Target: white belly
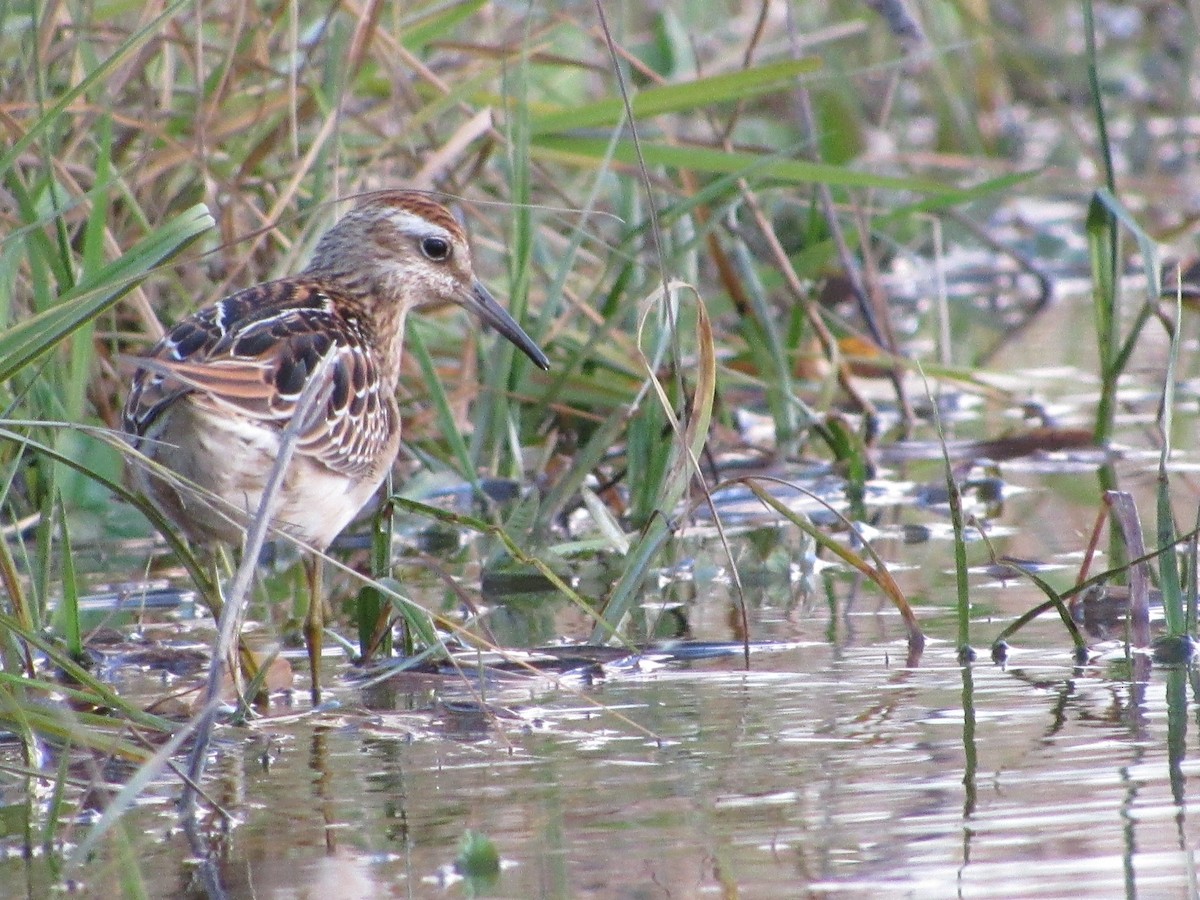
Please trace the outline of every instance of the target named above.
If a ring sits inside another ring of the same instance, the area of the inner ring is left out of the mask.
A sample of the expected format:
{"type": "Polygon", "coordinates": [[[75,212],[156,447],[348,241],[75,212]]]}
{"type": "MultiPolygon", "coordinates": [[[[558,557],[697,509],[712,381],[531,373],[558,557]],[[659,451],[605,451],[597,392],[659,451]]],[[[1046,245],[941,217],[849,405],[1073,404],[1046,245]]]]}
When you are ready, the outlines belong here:
{"type": "MultiPolygon", "coordinates": [[[[192,541],[240,544],[246,527],[258,512],[264,488],[280,451],[281,433],[273,427],[215,411],[182,398],[167,411],[139,444],[140,451],[177,475],[184,483],[171,483],[139,464],[134,474],[140,488],[192,541]]],[[[318,549],[324,549],[346,527],[378,489],[389,467],[380,465],[378,475],[356,479],[337,473],[310,457],[294,454],[273,503],[272,525],[318,549]]]]}

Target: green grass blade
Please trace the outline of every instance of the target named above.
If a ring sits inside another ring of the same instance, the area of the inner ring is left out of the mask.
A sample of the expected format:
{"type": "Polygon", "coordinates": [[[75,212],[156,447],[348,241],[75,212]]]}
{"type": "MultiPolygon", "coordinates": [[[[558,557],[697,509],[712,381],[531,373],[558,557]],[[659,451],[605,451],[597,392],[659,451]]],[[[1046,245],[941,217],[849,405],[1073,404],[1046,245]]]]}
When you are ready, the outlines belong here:
{"type": "MultiPolygon", "coordinates": [[[[167,521],[158,510],[143,497],[131,490],[117,477],[110,477],[81,461],[66,456],[51,446],[12,429],[19,427],[28,427],[36,423],[17,423],[0,421],[0,441],[7,441],[43,455],[49,459],[71,468],[96,482],[117,497],[137,508],[155,528],[187,569],[190,576],[208,602],[218,593],[205,567],[199,560],[191,544],[183,538],[177,528],[167,521]]],[[[78,429],[129,455],[135,453],[119,435],[100,429],[90,429],[63,423],[39,423],[56,427],[78,429]]],[[[140,464],[150,464],[144,458],[140,458],[140,464]]]]}
{"type": "Polygon", "coordinates": [[[158,31],[161,26],[174,17],[177,12],[190,4],[190,0],[178,0],[165,8],[163,12],[127,38],[108,57],[77,84],[65,92],[0,156],[0,173],[7,172],[26,149],[45,132],[52,127],[75,101],[93,87],[102,85],[105,78],[158,31]]]}
{"type": "Polygon", "coordinates": [[[469,452],[453,413],[445,389],[439,376],[419,327],[409,327],[407,335],[407,346],[420,367],[424,384],[428,392],[428,398],[434,409],[438,433],[448,444],[453,461],[457,464],[457,474],[478,488],[478,477],[469,452]]]}
{"type": "MultiPolygon", "coordinates": [[[[748,99],[761,94],[789,88],[796,77],[814,72],[822,66],[816,56],[797,60],[783,60],[737,71],[699,78],[680,84],[670,84],[644,89],[631,98],[632,113],[635,119],[642,120],[665,114],[705,108],[716,103],[748,99]]],[[[545,113],[532,117],[530,127],[534,136],[579,129],[616,126],[624,120],[626,111],[622,97],[612,97],[574,108],[545,113]]]]}
{"type": "Polygon", "coordinates": [[[601,643],[619,634],[624,617],[633,607],[637,596],[660,552],[666,544],[672,533],[668,519],[660,513],[651,519],[637,536],[623,562],[620,577],[605,599],[602,616],[595,624],[590,639],[592,643],[601,643]]]}
{"type": "MultiPolygon", "coordinates": [[[[1160,409],[1160,431],[1162,435],[1162,445],[1159,458],[1156,491],[1156,520],[1157,542],[1159,547],[1174,547],[1178,539],[1172,509],[1169,477],[1167,467],[1171,452],[1174,411],[1176,371],[1179,355],[1182,317],[1182,299],[1177,294],[1175,324],[1171,331],[1171,338],[1160,409]]],[[[1173,551],[1159,555],[1159,576],[1168,636],[1177,639],[1187,633],[1183,591],[1179,568],[1180,562],[1178,554],[1173,551]]]]}
{"type": "Polygon", "coordinates": [[[948,503],[954,538],[956,593],[957,641],[960,662],[967,662],[974,658],[970,644],[970,596],[962,497],[950,458],[937,400],[933,394],[928,381],[921,370],[927,397],[933,411],[933,419],[942,456],[942,466],[947,491],[948,503]]]}
{"type": "Polygon", "coordinates": [[[115,304],[156,267],[168,260],[214,224],[205,206],[199,203],[154,232],[129,251],[62,296],[59,303],[37,315],[13,326],[0,336],[0,382],[4,382],[71,333],[115,304]]]}
{"type": "MultiPolygon", "coordinates": [[[[114,691],[61,651],[59,647],[38,632],[31,632],[23,628],[17,619],[7,614],[0,612],[0,625],[47,656],[51,664],[59,667],[66,678],[78,685],[76,696],[98,706],[110,708],[136,723],[161,732],[171,732],[176,724],[157,716],[144,712],[120,698],[114,691]]],[[[0,681],[19,677],[0,672],[0,681]]],[[[37,686],[37,681],[24,677],[24,682],[30,686],[37,686]]],[[[60,684],[54,687],[59,693],[70,693],[60,684]]],[[[96,721],[113,722],[108,717],[95,716],[96,721]]],[[[82,720],[87,719],[82,713],[72,713],[73,717],[82,720]]],[[[76,737],[74,742],[84,744],[88,743],[87,739],[76,737]]]]}
{"type": "MultiPolygon", "coordinates": [[[[907,178],[870,173],[835,165],[808,162],[779,155],[719,150],[701,146],[682,146],[642,141],[641,148],[646,164],[716,174],[740,174],[756,169],[761,177],[795,184],[822,183],[845,187],[872,188],[947,196],[962,201],[969,199],[971,190],[915,177],[907,178]]],[[[632,141],[620,141],[614,147],[608,139],[557,135],[544,135],[534,138],[531,149],[536,155],[581,163],[590,163],[611,157],[618,162],[632,165],[637,163],[637,154],[632,141]]]]}
{"type": "Polygon", "coordinates": [[[458,24],[469,18],[485,6],[488,0],[466,0],[436,7],[431,12],[423,13],[415,22],[404,24],[400,37],[401,43],[408,49],[416,51],[433,41],[450,34],[458,24]]]}
{"type": "MultiPolygon", "coordinates": [[[[616,631],[631,607],[635,596],[670,532],[668,523],[682,500],[694,475],[699,476],[699,459],[708,436],[716,390],[716,352],[713,331],[703,300],[688,286],[677,283],[665,286],[667,291],[689,291],[695,299],[696,321],[696,362],[694,368],[695,386],[689,407],[690,415],[685,424],[678,420],[667,392],[657,377],[658,366],[643,352],[641,358],[650,388],[656,395],[660,409],[670,422],[674,438],[669,462],[659,484],[656,507],[628,553],[626,569],[605,602],[602,619],[592,631],[592,641],[603,641],[616,631]]],[[[660,289],[646,304],[639,323],[639,353],[647,323],[657,303],[675,303],[675,299],[660,289]]]]}
{"type": "Polygon", "coordinates": [[[60,497],[56,499],[57,517],[60,526],[61,538],[60,546],[62,595],[52,620],[55,632],[63,637],[67,653],[76,660],[82,660],[84,655],[79,610],[79,593],[69,529],[67,514],[60,497]]]}
{"type": "Polygon", "coordinates": [[[775,511],[814,539],[816,543],[868,578],[883,591],[897,608],[905,622],[910,647],[922,649],[925,640],[914,613],[903,592],[880,556],[852,522],[820,496],[798,484],[770,476],[750,476],[730,480],[724,484],[743,484],[756,495],[765,506],[775,511]],[[785,486],[802,494],[817,502],[842,522],[849,532],[855,535],[871,562],[864,559],[851,549],[838,542],[833,536],[821,530],[802,512],[792,509],[765,490],[760,482],[768,482],[785,486]]]}
{"type": "MultiPolygon", "coordinates": [[[[993,643],[993,647],[1006,640],[1034,619],[1052,607],[1057,611],[1073,642],[1077,656],[1081,654],[1086,655],[1086,640],[1075,623],[1065,602],[1065,595],[1058,591],[1036,572],[1013,560],[1005,560],[1005,564],[1020,572],[1037,586],[1045,594],[1048,599],[1020,616],[1012,623],[1004,628],[993,643]]],[[[1071,593],[1081,591],[1083,586],[1077,584],[1071,593]]]]}

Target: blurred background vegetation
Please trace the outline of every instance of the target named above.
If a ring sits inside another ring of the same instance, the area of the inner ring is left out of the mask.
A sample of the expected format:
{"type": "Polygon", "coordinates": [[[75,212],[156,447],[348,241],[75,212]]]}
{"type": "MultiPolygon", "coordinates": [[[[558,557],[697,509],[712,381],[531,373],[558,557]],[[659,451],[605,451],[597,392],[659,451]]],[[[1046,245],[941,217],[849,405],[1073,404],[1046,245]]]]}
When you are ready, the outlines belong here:
{"type": "MultiPolygon", "coordinates": [[[[511,4],[466,0],[202,3],[197,0],[19,0],[0,4],[0,723],[21,737],[29,797],[46,773],[38,742],[96,749],[103,761],[155,759],[108,808],[120,812],[179,748],[145,740],[180,729],[118,696],[107,679],[86,671],[78,602],[85,593],[146,583],[145,574],[182,559],[197,583],[204,577],[189,552],[123,484],[127,449],[113,433],[135,355],[181,317],[241,287],[300,270],[316,240],[356,194],[385,187],[430,189],[461,211],[473,234],[477,271],[552,357],[546,374],[451,310],[429,310],[410,322],[401,399],[405,427],[397,491],[422,500],[449,483],[534,486],[468,524],[489,534],[476,550],[483,579],[514,560],[552,575],[573,552],[603,554],[602,577],[590,583],[598,639],[625,621],[677,524],[706,501],[700,486],[752,470],[804,482],[807,472],[854,518],[877,451],[913,432],[933,436],[930,396],[914,368],[983,411],[966,426],[976,440],[1041,414],[1019,381],[1004,377],[1025,325],[1067,288],[1098,295],[1099,376],[1110,393],[1131,357],[1152,303],[1120,325],[1117,282],[1135,248],[1093,237],[1113,250],[1105,275],[1084,235],[1088,197],[1106,185],[1153,240],[1191,257],[1197,220],[1196,5],[1155,0],[1110,3],[960,0],[740,0],[511,4]],[[100,547],[102,573],[77,572],[73,543],[100,547]]],[[[53,862],[70,757],[64,752],[47,815],[25,837],[53,862]]],[[[385,552],[354,563],[383,577],[395,560],[385,552]]],[[[1100,414],[1078,424],[1086,439],[1109,436],[1100,414]]],[[[1162,501],[1158,544],[1171,543],[1169,503],[1162,501]]],[[[1028,351],[1038,365],[1056,363],[1045,346],[1028,351]]],[[[953,401],[938,407],[958,437],[953,401]]],[[[1093,342],[1095,335],[1067,332],[1062,342],[1093,342]]],[[[101,827],[76,849],[84,860],[101,827]]],[[[1079,480],[1090,503],[1098,485],[1079,480]]]]}

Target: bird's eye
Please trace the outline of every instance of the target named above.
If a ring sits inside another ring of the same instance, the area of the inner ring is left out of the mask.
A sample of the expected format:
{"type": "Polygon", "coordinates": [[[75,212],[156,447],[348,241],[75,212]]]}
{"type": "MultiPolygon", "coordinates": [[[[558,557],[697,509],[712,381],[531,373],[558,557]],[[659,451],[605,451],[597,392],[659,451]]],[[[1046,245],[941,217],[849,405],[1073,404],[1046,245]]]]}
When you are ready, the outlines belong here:
{"type": "Polygon", "coordinates": [[[444,261],[451,255],[451,246],[449,242],[442,238],[438,237],[426,237],[421,242],[420,246],[422,251],[427,258],[436,261],[444,261]]]}

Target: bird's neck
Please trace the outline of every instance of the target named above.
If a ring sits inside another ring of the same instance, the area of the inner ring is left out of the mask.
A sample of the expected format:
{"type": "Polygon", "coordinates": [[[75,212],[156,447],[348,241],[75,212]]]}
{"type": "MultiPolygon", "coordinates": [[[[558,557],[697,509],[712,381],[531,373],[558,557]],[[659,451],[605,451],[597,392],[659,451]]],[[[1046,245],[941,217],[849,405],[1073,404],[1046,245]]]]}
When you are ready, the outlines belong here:
{"type": "Polygon", "coordinates": [[[342,316],[355,319],[371,348],[382,381],[390,392],[395,390],[399,379],[406,315],[413,302],[406,289],[406,280],[372,272],[361,267],[348,272],[310,266],[306,274],[328,286],[327,290],[335,290],[343,298],[342,316]]]}
{"type": "Polygon", "coordinates": [[[381,378],[387,385],[390,393],[394,393],[399,381],[407,314],[410,304],[406,302],[386,303],[382,309],[377,309],[375,319],[375,348],[381,378]]]}

